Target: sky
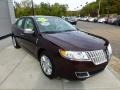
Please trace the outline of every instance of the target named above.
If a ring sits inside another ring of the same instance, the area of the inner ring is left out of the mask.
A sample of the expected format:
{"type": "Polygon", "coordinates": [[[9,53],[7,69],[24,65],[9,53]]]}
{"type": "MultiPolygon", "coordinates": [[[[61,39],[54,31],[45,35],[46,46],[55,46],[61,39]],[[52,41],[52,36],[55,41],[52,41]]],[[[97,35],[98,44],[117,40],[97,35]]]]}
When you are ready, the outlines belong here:
{"type": "MultiPolygon", "coordinates": [[[[69,7],[68,10],[73,10],[71,11],[80,10],[86,3],[87,1],[89,3],[97,0],[32,0],[35,2],[33,3],[40,4],[38,3],[43,2],[52,4],[56,3],[63,4],[68,4],[69,7]],[[81,7],[81,5],[82,5],[82,6],[81,7]]],[[[19,2],[23,0],[16,0],[14,0],[19,2]]]]}

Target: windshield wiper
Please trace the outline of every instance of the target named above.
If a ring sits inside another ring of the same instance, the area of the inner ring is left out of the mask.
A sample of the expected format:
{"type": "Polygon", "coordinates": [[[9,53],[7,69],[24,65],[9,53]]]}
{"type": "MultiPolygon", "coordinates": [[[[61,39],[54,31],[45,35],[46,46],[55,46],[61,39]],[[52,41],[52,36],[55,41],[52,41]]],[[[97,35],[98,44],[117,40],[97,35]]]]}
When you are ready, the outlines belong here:
{"type": "Polygon", "coordinates": [[[44,33],[59,33],[61,31],[44,31],[46,32],[41,32],[44,33]]]}
{"type": "Polygon", "coordinates": [[[74,31],[76,30],[65,30],[67,31],[62,31],[65,32],[74,31]]]}
{"type": "Polygon", "coordinates": [[[41,33],[52,33],[50,34],[55,33],[60,33],[65,32],[74,31],[76,30],[67,30],[63,31],[46,31],[41,33]]]}

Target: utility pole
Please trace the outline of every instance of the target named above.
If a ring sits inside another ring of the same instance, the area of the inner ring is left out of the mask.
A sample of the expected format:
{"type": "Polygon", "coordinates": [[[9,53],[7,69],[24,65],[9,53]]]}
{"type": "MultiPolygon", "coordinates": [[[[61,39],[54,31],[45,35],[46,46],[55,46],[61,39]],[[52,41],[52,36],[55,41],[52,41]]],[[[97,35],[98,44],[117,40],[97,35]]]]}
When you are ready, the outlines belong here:
{"type": "Polygon", "coordinates": [[[31,0],[32,4],[32,15],[34,16],[35,15],[34,6],[33,0],[31,0]]]}
{"type": "Polygon", "coordinates": [[[98,17],[100,17],[100,15],[101,3],[102,0],[99,0],[99,6],[98,13],[98,17]]]}
{"type": "Polygon", "coordinates": [[[108,19],[110,16],[110,9],[112,5],[112,0],[108,0],[108,9],[107,14],[108,12],[108,19]]]}

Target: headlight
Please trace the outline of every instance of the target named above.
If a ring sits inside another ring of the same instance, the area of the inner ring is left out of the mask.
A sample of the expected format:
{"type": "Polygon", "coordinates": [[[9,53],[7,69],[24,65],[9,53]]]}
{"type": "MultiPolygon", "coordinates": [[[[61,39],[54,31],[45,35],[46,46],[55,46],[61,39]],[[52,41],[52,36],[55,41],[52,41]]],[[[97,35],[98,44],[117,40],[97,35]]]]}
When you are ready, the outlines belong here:
{"type": "Polygon", "coordinates": [[[112,53],[112,49],[110,43],[107,48],[108,49],[108,53],[109,59],[111,59],[112,53]]]}
{"type": "Polygon", "coordinates": [[[59,52],[61,56],[70,60],[83,61],[90,61],[85,52],[79,52],[71,51],[59,50],[59,52]]]}

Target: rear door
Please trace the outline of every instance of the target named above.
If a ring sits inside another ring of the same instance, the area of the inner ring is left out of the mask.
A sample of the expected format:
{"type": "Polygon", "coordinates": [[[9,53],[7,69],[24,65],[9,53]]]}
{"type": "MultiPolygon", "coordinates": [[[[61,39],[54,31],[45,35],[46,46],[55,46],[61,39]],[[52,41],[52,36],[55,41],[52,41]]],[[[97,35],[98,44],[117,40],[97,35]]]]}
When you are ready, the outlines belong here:
{"type": "Polygon", "coordinates": [[[25,19],[23,18],[20,19],[15,23],[13,27],[13,31],[12,31],[16,38],[19,44],[22,45],[22,38],[24,30],[23,26],[24,24],[25,19]]]}

